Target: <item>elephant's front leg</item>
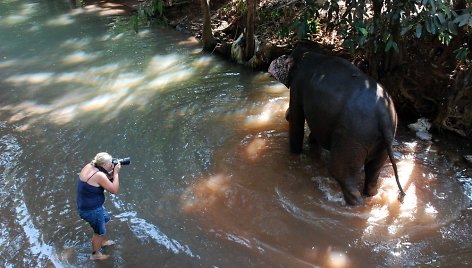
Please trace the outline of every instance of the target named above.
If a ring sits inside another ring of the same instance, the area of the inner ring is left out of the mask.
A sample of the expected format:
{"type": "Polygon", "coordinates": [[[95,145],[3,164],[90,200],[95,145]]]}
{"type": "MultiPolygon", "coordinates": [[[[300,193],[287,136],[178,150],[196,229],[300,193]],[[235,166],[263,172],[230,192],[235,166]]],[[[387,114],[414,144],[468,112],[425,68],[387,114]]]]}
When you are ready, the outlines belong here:
{"type": "Polygon", "coordinates": [[[290,89],[290,100],[289,107],[286,113],[289,123],[289,135],[290,149],[292,153],[296,153],[298,154],[302,152],[304,136],[305,117],[300,94],[298,89],[295,87],[290,89]]]}

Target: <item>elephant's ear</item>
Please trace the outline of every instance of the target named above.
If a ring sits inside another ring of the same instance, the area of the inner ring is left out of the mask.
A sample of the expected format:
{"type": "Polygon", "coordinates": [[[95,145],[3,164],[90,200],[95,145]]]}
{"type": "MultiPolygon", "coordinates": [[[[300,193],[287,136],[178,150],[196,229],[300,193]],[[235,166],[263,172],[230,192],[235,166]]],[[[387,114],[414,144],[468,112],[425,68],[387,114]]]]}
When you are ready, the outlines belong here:
{"type": "Polygon", "coordinates": [[[268,69],[268,72],[277,80],[285,85],[285,86],[289,87],[289,77],[290,71],[293,66],[293,59],[287,55],[283,55],[278,58],[272,61],[268,69]]]}

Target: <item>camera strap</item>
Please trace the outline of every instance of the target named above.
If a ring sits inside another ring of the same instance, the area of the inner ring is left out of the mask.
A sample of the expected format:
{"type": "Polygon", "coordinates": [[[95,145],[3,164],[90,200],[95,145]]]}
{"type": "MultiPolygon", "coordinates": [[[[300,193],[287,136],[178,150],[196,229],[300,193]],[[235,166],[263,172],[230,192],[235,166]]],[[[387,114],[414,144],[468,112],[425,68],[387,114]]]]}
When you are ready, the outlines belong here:
{"type": "Polygon", "coordinates": [[[99,168],[99,171],[103,172],[107,177],[110,177],[110,175],[107,170],[100,166],[95,166],[98,170],[99,168]]]}

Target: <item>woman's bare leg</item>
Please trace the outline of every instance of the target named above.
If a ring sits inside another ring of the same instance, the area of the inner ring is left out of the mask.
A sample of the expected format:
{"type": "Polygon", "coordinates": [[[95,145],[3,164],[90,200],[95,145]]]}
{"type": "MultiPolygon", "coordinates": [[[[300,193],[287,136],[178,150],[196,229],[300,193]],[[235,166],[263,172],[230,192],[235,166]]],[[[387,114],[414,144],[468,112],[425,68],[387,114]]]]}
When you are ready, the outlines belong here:
{"type": "Polygon", "coordinates": [[[100,250],[105,240],[105,237],[94,233],[92,237],[92,250],[93,252],[91,257],[89,258],[92,260],[104,260],[110,257],[107,255],[101,254],[100,250]]]}

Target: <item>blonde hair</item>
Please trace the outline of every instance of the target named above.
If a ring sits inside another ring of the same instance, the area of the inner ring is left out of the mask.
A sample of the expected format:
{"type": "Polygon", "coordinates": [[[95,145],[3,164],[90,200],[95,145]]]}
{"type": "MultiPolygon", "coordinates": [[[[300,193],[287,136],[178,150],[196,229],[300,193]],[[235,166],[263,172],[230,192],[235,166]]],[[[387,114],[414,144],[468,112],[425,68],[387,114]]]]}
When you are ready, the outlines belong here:
{"type": "Polygon", "coordinates": [[[91,162],[91,164],[97,167],[100,166],[102,166],[112,161],[112,156],[109,154],[105,152],[101,152],[97,154],[91,162]]]}

